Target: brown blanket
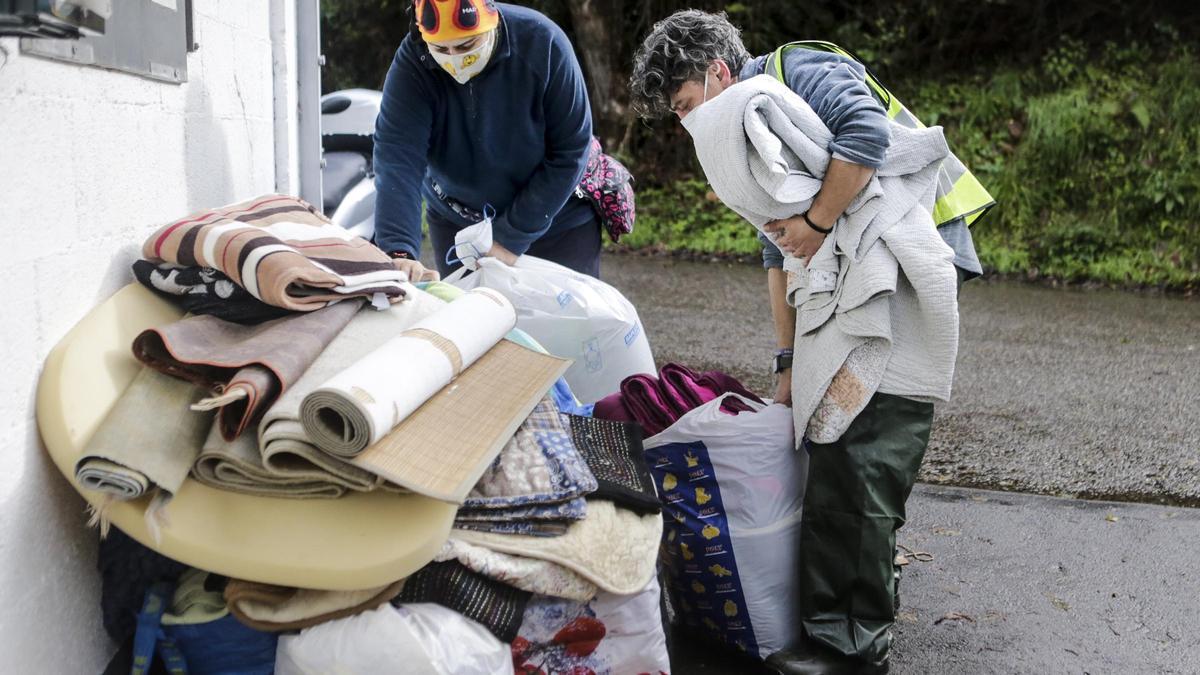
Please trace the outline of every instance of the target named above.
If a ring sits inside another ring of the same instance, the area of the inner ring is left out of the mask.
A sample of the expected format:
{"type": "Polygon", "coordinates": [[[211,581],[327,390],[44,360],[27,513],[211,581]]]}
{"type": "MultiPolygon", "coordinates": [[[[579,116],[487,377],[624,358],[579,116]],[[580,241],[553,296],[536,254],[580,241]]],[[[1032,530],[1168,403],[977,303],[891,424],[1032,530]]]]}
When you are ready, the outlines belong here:
{"type": "Polygon", "coordinates": [[[362,305],[362,301],[354,298],[310,313],[299,313],[254,326],[234,324],[208,315],[189,317],[174,323],[142,332],[133,343],[134,356],[150,368],[219,391],[221,395],[212,400],[212,407],[220,407],[217,423],[223,437],[228,440],[236,438],[292,384],[304,373],[322,351],[347,325],[362,305]]]}
{"type": "Polygon", "coordinates": [[[269,632],[294,631],[374,609],[386,603],[400,593],[405,582],[401,580],[387,586],[359,591],[324,591],[300,589],[231,579],[225,589],[224,596],[230,612],[243,624],[260,631],[269,632]]]}

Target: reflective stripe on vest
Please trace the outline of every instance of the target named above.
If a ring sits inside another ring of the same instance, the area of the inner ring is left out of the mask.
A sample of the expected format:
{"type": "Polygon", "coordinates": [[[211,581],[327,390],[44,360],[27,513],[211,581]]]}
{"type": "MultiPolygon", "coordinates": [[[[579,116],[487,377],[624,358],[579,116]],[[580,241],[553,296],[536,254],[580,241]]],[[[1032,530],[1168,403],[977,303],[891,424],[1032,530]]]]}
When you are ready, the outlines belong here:
{"type": "MultiPolygon", "coordinates": [[[[940,172],[933,217],[939,226],[961,217],[969,226],[995,204],[995,200],[957,156],[951,153],[943,162],[940,172]]],[[[916,129],[925,128],[924,124],[884,87],[865,64],[851,53],[832,43],[814,40],[793,42],[781,46],[767,58],[765,72],[787,85],[782,66],[784,54],[790,49],[801,48],[834,53],[850,59],[862,65],[866,71],[866,82],[873,93],[887,111],[888,118],[903,126],[916,129]]]]}

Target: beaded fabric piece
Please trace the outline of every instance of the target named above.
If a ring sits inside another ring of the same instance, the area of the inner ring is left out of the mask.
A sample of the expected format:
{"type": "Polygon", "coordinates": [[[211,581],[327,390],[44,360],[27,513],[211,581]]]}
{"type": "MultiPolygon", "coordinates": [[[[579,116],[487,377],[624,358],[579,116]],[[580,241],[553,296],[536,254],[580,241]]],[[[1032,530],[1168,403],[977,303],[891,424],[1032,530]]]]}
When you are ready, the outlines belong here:
{"type": "Polygon", "coordinates": [[[472,571],[458,561],[432,562],[408,578],[399,596],[392,600],[393,605],[408,603],[433,602],[453,610],[481,624],[503,642],[510,643],[517,635],[530,594],[472,571]]]}
{"type": "Polygon", "coordinates": [[[661,505],[644,456],[641,430],[639,425],[565,414],[574,442],[597,481],[598,488],[592,497],[612,500],[617,504],[643,515],[661,512],[661,505]]]}

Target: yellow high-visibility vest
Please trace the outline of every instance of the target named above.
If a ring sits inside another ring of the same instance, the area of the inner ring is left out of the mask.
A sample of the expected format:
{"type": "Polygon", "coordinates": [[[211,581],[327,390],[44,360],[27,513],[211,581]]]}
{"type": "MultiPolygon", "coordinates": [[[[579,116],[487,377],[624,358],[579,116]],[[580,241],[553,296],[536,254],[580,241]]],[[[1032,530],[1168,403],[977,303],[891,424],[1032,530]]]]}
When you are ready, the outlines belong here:
{"type": "MultiPolygon", "coordinates": [[[[952,153],[943,161],[939,174],[939,181],[933,215],[936,224],[941,225],[960,217],[969,225],[973,223],[996,203],[994,199],[957,156],[952,153]]],[[[906,108],[879,81],[860,59],[833,43],[823,41],[809,40],[792,42],[784,45],[768,56],[765,72],[786,84],[782,66],[784,54],[791,49],[800,48],[829,52],[844,56],[862,64],[866,72],[866,81],[870,89],[886,110],[889,118],[908,128],[925,128],[924,124],[906,108]]]]}

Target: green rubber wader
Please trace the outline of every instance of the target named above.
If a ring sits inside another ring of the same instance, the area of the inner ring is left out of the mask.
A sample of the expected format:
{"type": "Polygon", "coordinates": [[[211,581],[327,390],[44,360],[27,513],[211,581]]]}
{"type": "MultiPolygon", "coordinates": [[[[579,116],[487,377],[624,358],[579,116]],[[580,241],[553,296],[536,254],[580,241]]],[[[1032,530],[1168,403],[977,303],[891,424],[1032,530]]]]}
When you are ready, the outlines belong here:
{"type": "Polygon", "coordinates": [[[799,573],[801,616],[806,636],[842,654],[877,663],[887,659],[895,610],[893,565],[896,532],[905,522],[905,503],[911,492],[928,443],[933,415],[933,404],[892,395],[876,394],[835,444],[809,444],[810,464],[800,540],[799,573]]]}

